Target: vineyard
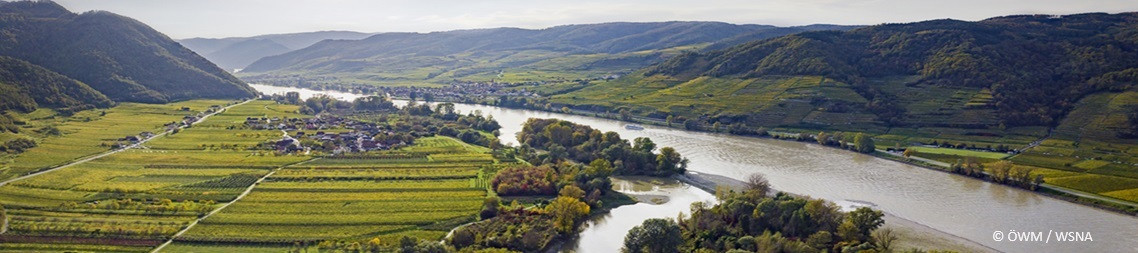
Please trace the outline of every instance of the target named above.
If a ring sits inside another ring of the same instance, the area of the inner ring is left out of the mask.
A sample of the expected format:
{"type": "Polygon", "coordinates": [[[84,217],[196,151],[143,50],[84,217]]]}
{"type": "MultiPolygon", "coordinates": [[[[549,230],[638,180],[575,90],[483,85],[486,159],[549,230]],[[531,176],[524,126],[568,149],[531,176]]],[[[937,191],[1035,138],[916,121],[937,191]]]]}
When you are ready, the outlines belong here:
{"type": "MultiPolygon", "coordinates": [[[[450,137],[423,137],[415,140],[413,145],[395,150],[329,155],[284,154],[259,148],[264,143],[280,140],[285,133],[280,130],[255,130],[245,125],[247,118],[308,118],[295,112],[298,107],[267,101],[253,101],[226,110],[179,132],[158,137],[135,148],[0,186],[0,204],[5,207],[9,223],[8,230],[0,235],[0,251],[146,252],[171,239],[175,242],[162,251],[282,251],[299,242],[309,246],[327,240],[368,240],[376,238],[392,248],[403,236],[438,241],[451,229],[474,220],[488,192],[488,176],[504,165],[493,158],[488,148],[471,145],[450,137]],[[252,192],[241,197],[252,186],[252,192]]],[[[170,121],[179,119],[177,108],[125,105],[109,111],[140,110],[157,115],[168,115],[170,121]]],[[[160,122],[145,129],[114,129],[100,139],[110,139],[116,135],[159,127],[166,119],[148,115],[145,119],[160,122]]],[[[109,113],[100,120],[123,120],[103,128],[135,126],[117,113],[109,113]]],[[[175,104],[204,109],[218,101],[190,102],[175,104]]],[[[91,129],[78,131],[74,137],[96,136],[98,132],[91,129]]],[[[40,166],[64,162],[61,158],[32,164],[40,166]]],[[[330,134],[346,129],[326,129],[330,134]]],[[[93,148],[82,155],[97,153],[93,148]]],[[[28,159],[36,157],[33,148],[28,159]]]]}
{"type": "MultiPolygon", "coordinates": [[[[8,210],[9,230],[0,236],[0,248],[21,251],[145,252],[168,239],[200,216],[235,198],[273,168],[310,159],[303,156],[281,156],[247,151],[243,146],[280,138],[282,132],[272,130],[258,131],[237,129],[247,117],[255,115],[285,116],[274,102],[255,101],[231,108],[179,133],[160,137],[141,146],[98,159],[7,184],[0,188],[0,203],[8,210]],[[232,148],[213,148],[225,145],[232,148]]],[[[104,123],[71,127],[64,123],[63,130],[70,133],[56,139],[81,145],[99,145],[85,140],[68,140],[74,138],[110,140],[142,131],[160,132],[162,124],[180,119],[186,112],[178,110],[184,104],[192,109],[204,109],[211,104],[225,104],[224,100],[190,102],[157,106],[128,104],[111,109],[98,120],[104,123]]],[[[75,148],[75,155],[60,151],[52,146],[45,146],[43,151],[72,157],[106,151],[86,148],[75,148]]],[[[39,159],[43,161],[26,163],[37,166],[59,163],[64,159],[40,159],[36,148],[18,159],[39,159]]],[[[303,117],[297,114],[288,114],[292,117],[303,117]]]]}
{"type": "Polygon", "coordinates": [[[486,149],[470,145],[449,137],[427,137],[416,140],[415,145],[398,150],[364,156],[327,157],[300,165],[283,168],[256,187],[252,193],[218,213],[204,220],[181,237],[177,238],[173,248],[198,248],[213,245],[230,245],[236,247],[247,243],[291,245],[296,241],[310,245],[320,241],[333,239],[362,240],[378,238],[385,244],[396,245],[403,236],[439,241],[452,227],[474,220],[487,193],[486,184],[480,183],[482,170],[499,166],[486,149]]]}
{"type": "Polygon", "coordinates": [[[26,123],[23,134],[38,139],[38,146],[18,155],[10,155],[0,151],[0,180],[9,179],[30,172],[62,164],[83,157],[107,151],[116,140],[128,135],[136,135],[147,130],[156,133],[161,132],[164,124],[181,120],[183,116],[205,110],[212,105],[223,105],[232,101],[210,100],[196,100],[161,105],[125,103],[113,108],[104,110],[90,110],[78,112],[73,115],[65,117],[49,109],[43,109],[27,114],[18,114],[12,115],[26,123]],[[49,128],[58,129],[59,134],[34,134],[49,128]]]}

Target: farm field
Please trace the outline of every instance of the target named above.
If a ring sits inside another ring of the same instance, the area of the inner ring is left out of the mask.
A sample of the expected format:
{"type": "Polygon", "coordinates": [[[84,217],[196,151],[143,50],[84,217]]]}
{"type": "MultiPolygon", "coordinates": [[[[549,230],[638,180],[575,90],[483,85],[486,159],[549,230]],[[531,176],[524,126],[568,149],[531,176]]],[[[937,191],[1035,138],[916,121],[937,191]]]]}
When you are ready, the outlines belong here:
{"type": "Polygon", "coordinates": [[[1138,91],[1131,90],[1123,92],[1103,92],[1089,95],[1078,102],[1078,106],[1067,115],[1054,130],[1053,137],[1041,142],[1039,145],[1009,159],[1014,163],[1070,172],[1062,176],[1045,175],[1045,180],[1050,184],[1138,203],[1138,139],[1119,138],[1115,133],[1126,125],[1127,105],[1138,101],[1138,91]]]}
{"type": "Polygon", "coordinates": [[[27,123],[20,134],[37,140],[38,146],[20,154],[14,155],[0,153],[0,180],[9,179],[32,172],[62,164],[83,157],[111,150],[111,146],[119,139],[129,135],[133,136],[145,131],[156,133],[162,133],[164,124],[181,120],[183,116],[196,114],[207,109],[213,105],[225,105],[235,102],[222,100],[193,100],[168,104],[153,104],[123,103],[115,108],[82,111],[70,116],[64,116],[48,109],[41,109],[28,114],[17,114],[12,116],[27,123]],[[60,130],[60,135],[52,135],[38,132],[50,127],[60,130]],[[182,110],[183,106],[189,110],[182,110]]]}
{"type": "MultiPolygon", "coordinates": [[[[270,101],[255,101],[233,108],[173,135],[158,137],[142,146],[84,163],[13,182],[0,187],[0,204],[6,209],[9,220],[9,230],[0,236],[1,248],[13,250],[111,252],[145,252],[162,243],[200,216],[235,198],[248,187],[275,168],[311,159],[305,156],[285,155],[246,150],[240,147],[224,149],[212,147],[221,143],[245,143],[279,139],[281,132],[276,130],[257,131],[240,129],[245,117],[257,114],[283,116],[288,114],[271,110],[276,104],[270,101]],[[207,139],[204,135],[216,136],[207,139]]],[[[222,101],[191,101],[183,104],[205,107],[222,101]]],[[[180,114],[170,113],[172,120],[181,120],[180,114]]],[[[108,130],[116,135],[122,130],[108,130]]],[[[123,110],[117,107],[108,111],[123,110]]],[[[65,135],[62,139],[75,137],[65,135]]]]}
{"type": "Polygon", "coordinates": [[[295,241],[309,246],[321,241],[334,239],[367,240],[378,237],[384,245],[393,246],[404,236],[430,240],[439,240],[452,228],[474,220],[483,200],[488,193],[483,171],[500,166],[488,153],[487,149],[470,145],[449,137],[425,137],[416,140],[414,145],[387,153],[403,153],[426,154],[427,159],[407,159],[397,155],[390,155],[391,159],[377,158],[372,159],[324,157],[304,164],[285,167],[255,187],[252,193],[214,215],[205,219],[176,240],[175,244],[165,250],[170,252],[208,250],[224,251],[230,247],[237,251],[260,250],[255,248],[243,248],[247,244],[292,246],[295,241]]]}
{"type": "Polygon", "coordinates": [[[969,150],[949,148],[912,146],[907,148],[915,152],[913,156],[921,157],[935,160],[951,164],[969,157],[975,158],[980,162],[987,163],[1002,159],[1009,156],[1009,154],[1005,153],[969,150]]]}

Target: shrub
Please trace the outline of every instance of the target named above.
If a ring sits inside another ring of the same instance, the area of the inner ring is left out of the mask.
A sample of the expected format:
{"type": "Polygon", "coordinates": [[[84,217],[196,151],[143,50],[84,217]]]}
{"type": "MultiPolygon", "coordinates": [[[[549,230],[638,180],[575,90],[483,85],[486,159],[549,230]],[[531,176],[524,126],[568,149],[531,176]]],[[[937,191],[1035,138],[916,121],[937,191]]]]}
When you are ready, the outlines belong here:
{"type": "Polygon", "coordinates": [[[503,169],[497,173],[491,182],[493,188],[499,195],[551,195],[555,193],[555,188],[553,184],[554,171],[548,167],[540,167],[525,166],[521,167],[514,167],[503,169]]]}
{"type": "Polygon", "coordinates": [[[16,138],[6,142],[4,145],[5,149],[17,153],[21,153],[29,149],[36,147],[37,143],[33,140],[26,138],[16,138]]]}

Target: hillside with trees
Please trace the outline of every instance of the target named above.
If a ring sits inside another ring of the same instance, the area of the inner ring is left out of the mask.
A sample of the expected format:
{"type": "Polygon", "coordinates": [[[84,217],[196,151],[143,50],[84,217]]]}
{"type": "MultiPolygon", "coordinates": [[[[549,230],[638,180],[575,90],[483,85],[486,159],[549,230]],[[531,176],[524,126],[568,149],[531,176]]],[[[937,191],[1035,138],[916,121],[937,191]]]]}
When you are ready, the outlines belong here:
{"type": "Polygon", "coordinates": [[[910,124],[904,112],[891,97],[904,94],[891,94],[875,83],[888,78],[911,77],[903,81],[906,86],[928,86],[967,89],[988,89],[991,94],[991,102],[986,104],[994,108],[998,122],[1008,126],[1039,125],[1054,125],[1085,95],[1101,91],[1123,91],[1132,87],[1138,62],[1138,13],[1110,14],[1095,13],[1064,16],[1016,16],[998,17],[976,22],[937,20],[905,24],[886,24],[843,32],[809,32],[752,42],[716,52],[684,54],[648,69],[645,74],[690,78],[701,76],[754,78],[768,76],[822,76],[853,85],[857,92],[871,101],[868,109],[888,124],[910,124]]]}
{"type": "Polygon", "coordinates": [[[253,96],[256,92],[240,80],[227,73],[205,59],[144,24],[132,19],[105,11],[93,11],[80,14],[72,13],[56,3],[47,1],[0,2],[0,32],[4,39],[0,41],[0,55],[19,59],[84,83],[113,101],[130,102],[161,103],[198,98],[244,98],[253,96]]]}
{"type": "Polygon", "coordinates": [[[15,110],[21,112],[31,112],[40,107],[57,108],[61,111],[75,111],[97,107],[104,108],[110,106],[114,103],[102,94],[83,83],[19,59],[4,56],[0,56],[0,111],[15,110]]]}
{"type": "Polygon", "coordinates": [[[733,43],[819,29],[851,29],[846,26],[821,26],[779,27],[760,25],[740,25],[717,22],[665,22],[643,23],[616,22],[610,23],[557,26],[543,29],[498,28],[422,33],[382,33],[358,40],[325,40],[306,48],[279,55],[262,58],[245,68],[240,74],[244,79],[268,82],[298,74],[321,83],[348,84],[370,83],[375,84],[397,84],[403,82],[417,82],[448,83],[455,80],[478,81],[512,81],[587,78],[619,74],[656,63],[676,54],[680,50],[696,49],[716,42],[733,43]]]}
{"type": "MultiPolygon", "coordinates": [[[[946,165],[968,163],[969,159],[985,158],[973,171],[1007,168],[1006,164],[994,164],[999,159],[1011,161],[1017,170],[1047,173],[1042,180],[992,180],[1033,189],[1041,183],[1129,200],[1138,198],[1118,189],[1096,189],[1099,184],[1126,182],[1124,189],[1138,187],[1138,134],[1138,38],[1138,13],[1061,15],[1027,15],[996,17],[979,21],[937,20],[900,24],[885,24],[844,31],[822,31],[798,33],[705,52],[688,52],[615,80],[592,81],[582,87],[541,98],[529,98],[516,107],[547,108],[604,113],[610,117],[686,128],[692,130],[749,134],[767,129],[790,134],[781,137],[800,140],[816,138],[826,133],[861,132],[874,143],[855,149],[872,154],[876,150],[900,152],[918,146],[987,152],[966,154],[943,154],[910,150],[912,157],[933,159],[946,165]],[[1083,182],[1063,176],[1094,178],[1083,182]]],[[[516,98],[508,98],[497,104],[511,106],[516,98]]],[[[847,147],[821,138],[822,144],[847,147]]]]}

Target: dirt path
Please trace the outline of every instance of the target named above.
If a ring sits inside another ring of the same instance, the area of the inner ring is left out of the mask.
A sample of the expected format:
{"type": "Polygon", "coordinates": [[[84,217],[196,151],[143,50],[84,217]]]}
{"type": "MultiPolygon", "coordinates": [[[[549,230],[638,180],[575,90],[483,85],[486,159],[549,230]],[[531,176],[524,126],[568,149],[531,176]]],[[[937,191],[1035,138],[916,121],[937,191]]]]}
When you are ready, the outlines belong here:
{"type": "Polygon", "coordinates": [[[268,173],[260,178],[252,184],[241,194],[232,200],[224,204],[203,216],[194,220],[188,225],[186,227],[175,234],[168,240],[151,251],[153,253],[159,251],[173,242],[177,238],[181,236],[200,222],[205,219],[217,213],[248,195],[253,189],[267,178],[271,176],[281,169],[290,166],[303,164],[312,161],[318,160],[321,158],[316,158],[308,160],[278,167],[268,173]]]}
{"type": "MultiPolygon", "coordinates": [[[[104,157],[133,148],[139,147],[143,144],[149,141],[166,135],[174,130],[169,130],[156,135],[155,135],[123,148],[109,151],[72,162],[67,164],[33,173],[19,177],[0,182],[0,186],[3,186],[9,183],[33,177],[60,169],[80,164],[104,157]]],[[[254,100],[246,100],[246,101],[236,104],[228,106],[209,114],[207,114],[197,121],[190,124],[191,126],[204,121],[210,117],[232,107],[245,104],[254,100]]],[[[184,130],[185,126],[177,128],[184,130]]]]}
{"type": "Polygon", "coordinates": [[[1039,145],[1044,141],[1052,137],[1054,129],[1055,128],[1049,128],[1048,131],[1047,135],[1037,140],[1030,143],[1025,147],[1021,149],[1016,150],[1016,153],[1019,153],[1035,147],[1039,145]]]}
{"type": "Polygon", "coordinates": [[[1072,195],[1084,198],[1094,199],[1100,201],[1108,202],[1120,205],[1127,206],[1133,206],[1138,207],[1138,203],[1131,202],[1123,200],[1115,199],[1108,197],[1091,193],[1085,192],[1080,191],[1067,188],[1044,183],[1041,187],[1042,187],[1072,195]]]}

